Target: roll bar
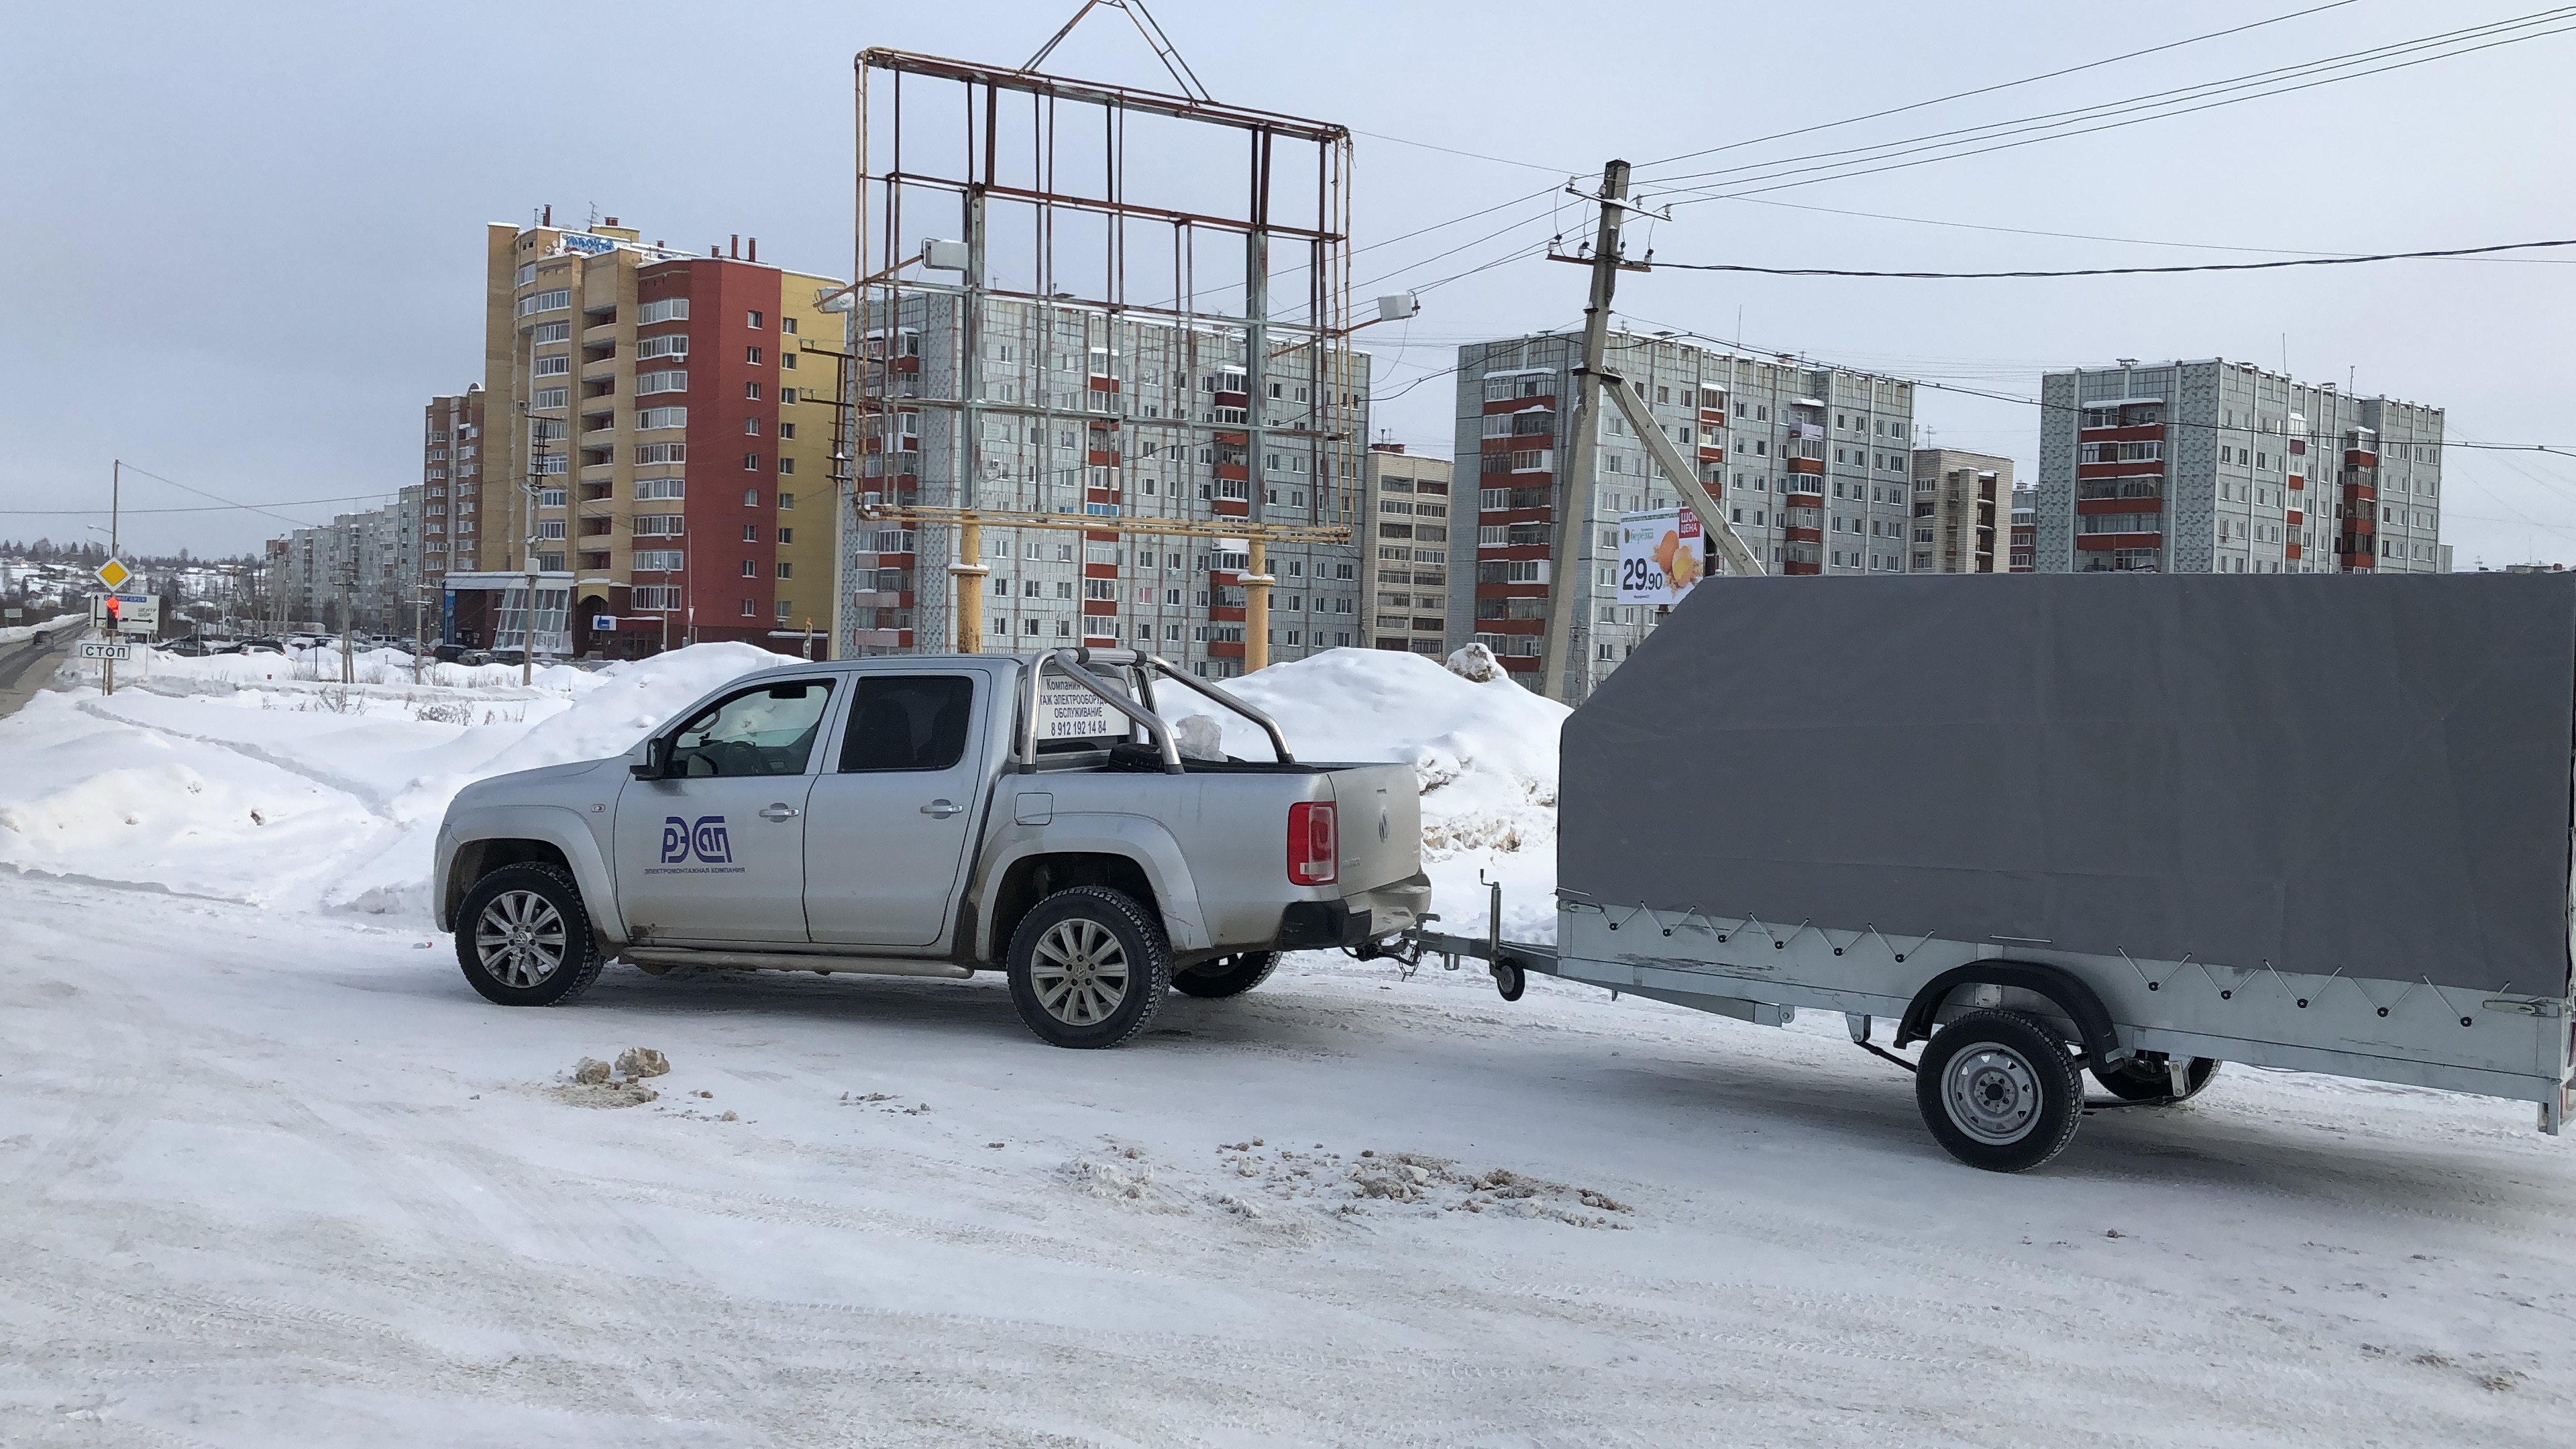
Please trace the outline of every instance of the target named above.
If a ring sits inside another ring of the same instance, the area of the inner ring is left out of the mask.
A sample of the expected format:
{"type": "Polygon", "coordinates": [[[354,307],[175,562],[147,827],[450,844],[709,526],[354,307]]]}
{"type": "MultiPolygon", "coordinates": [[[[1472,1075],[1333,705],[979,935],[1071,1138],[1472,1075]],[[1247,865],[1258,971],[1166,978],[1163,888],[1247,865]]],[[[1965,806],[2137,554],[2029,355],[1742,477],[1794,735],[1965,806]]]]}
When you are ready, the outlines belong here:
{"type": "Polygon", "coordinates": [[[1280,763],[1295,762],[1275,721],[1260,709],[1181,670],[1159,656],[1130,649],[1098,649],[1087,647],[1046,651],[1026,657],[1020,685],[1019,772],[1034,773],[1037,767],[1036,714],[1040,675],[1052,669],[1085,688],[1144,730],[1162,758],[1165,774],[1185,773],[1171,728],[1152,708],[1152,684],[1159,674],[1205,696],[1263,728],[1280,763]],[[1142,708],[1123,697],[1113,685],[1093,673],[1092,666],[1132,669],[1146,705],[1142,708]]]}

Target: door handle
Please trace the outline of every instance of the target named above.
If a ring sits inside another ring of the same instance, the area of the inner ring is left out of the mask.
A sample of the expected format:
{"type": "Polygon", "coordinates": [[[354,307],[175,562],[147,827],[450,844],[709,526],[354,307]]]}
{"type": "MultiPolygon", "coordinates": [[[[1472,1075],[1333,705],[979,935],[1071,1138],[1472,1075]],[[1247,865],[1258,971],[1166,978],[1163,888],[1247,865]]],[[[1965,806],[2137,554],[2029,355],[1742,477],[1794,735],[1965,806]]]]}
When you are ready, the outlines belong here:
{"type": "Polygon", "coordinates": [[[802,812],[798,809],[781,802],[772,805],[758,812],[761,818],[774,822],[781,822],[798,817],[802,812]]]}
{"type": "Polygon", "coordinates": [[[962,812],[966,807],[951,802],[945,799],[940,799],[920,807],[921,813],[943,819],[962,812]]]}

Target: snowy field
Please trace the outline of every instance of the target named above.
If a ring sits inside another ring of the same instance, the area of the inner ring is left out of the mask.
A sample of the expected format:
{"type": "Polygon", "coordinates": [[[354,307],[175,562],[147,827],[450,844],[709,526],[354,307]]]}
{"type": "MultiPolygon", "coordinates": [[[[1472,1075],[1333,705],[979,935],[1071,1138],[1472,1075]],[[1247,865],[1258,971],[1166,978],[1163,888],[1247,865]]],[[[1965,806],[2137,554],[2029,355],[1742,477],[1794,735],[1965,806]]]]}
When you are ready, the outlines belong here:
{"type": "MultiPolygon", "coordinates": [[[[2234,1067],[2189,1108],[2097,1114],[2050,1168],[2011,1178],[1961,1168],[1928,1140],[1904,1076],[1851,1048],[1833,1019],[1773,1031],[1540,979],[1512,1006],[1480,976],[1300,955],[1247,998],[1169,1001],[1151,1033],[1117,1052],[1061,1052],[1020,1026],[1001,983],[611,971],[571,1007],[509,1012],[474,995],[424,916],[429,835],[454,789],[496,771],[616,752],[694,696],[771,656],[723,645],[606,671],[407,670],[380,656],[346,689],[272,656],[156,661],[146,689],[47,691],[0,728],[0,1306],[0,1445],[391,1445],[1237,1444],[2560,1445],[2576,1422],[2576,1165],[2519,1104],[2234,1067]],[[673,1070],[630,1089],[576,1085],[574,1064],[634,1047],[665,1052],[673,1070]]],[[[1244,681],[1306,757],[1404,758],[1422,775],[1439,908],[1454,928],[1481,923],[1480,869],[1505,879],[1514,934],[1540,927],[1553,874],[1554,705],[1408,657],[1343,651],[1244,681]]]]}

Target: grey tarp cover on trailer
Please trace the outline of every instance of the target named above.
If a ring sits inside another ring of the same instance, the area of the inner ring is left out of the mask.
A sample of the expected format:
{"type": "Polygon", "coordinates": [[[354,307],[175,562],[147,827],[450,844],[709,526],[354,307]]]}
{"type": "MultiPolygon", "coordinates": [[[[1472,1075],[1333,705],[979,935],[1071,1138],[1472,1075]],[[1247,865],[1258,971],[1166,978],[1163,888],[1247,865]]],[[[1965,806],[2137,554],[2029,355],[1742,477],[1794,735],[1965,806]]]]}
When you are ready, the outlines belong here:
{"type": "Polygon", "coordinates": [[[2571,690],[2576,690],[2576,576],[2216,576],[2129,575],[1716,579],[1696,590],[1563,726],[1559,885],[1601,905],[1881,932],[1894,939],[2043,940],[2060,950],[2391,980],[2551,995],[2565,988],[2569,961],[2571,690]]]}

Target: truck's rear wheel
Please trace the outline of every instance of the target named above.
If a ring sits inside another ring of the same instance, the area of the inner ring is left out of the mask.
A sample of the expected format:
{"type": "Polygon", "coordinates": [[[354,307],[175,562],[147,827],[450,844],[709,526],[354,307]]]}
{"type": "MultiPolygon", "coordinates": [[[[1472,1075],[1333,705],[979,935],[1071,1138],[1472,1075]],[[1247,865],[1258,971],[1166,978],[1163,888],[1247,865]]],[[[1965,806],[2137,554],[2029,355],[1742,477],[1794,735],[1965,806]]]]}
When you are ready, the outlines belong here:
{"type": "Polygon", "coordinates": [[[1262,984],[1273,972],[1280,958],[1278,951],[1240,953],[1216,958],[1174,973],[1171,986],[1182,993],[1201,998],[1222,998],[1244,993],[1262,984]]]}
{"type": "Polygon", "coordinates": [[[457,918],[456,946],[459,963],[470,984],[483,996],[497,1004],[539,1006],[567,1001],[594,983],[604,964],[576,882],[560,868],[533,862],[503,866],[479,879],[467,892],[457,918]]]}
{"type": "Polygon", "coordinates": [[[2188,1060],[2184,1090],[2177,1095],[2172,1089],[2170,1073],[2165,1060],[2140,1061],[2133,1057],[2114,1068],[2093,1067],[2094,1078],[2107,1090],[2124,1101],[2173,1104],[2188,1100],[2203,1090],[2214,1076],[2219,1064],[2215,1058],[2193,1058],[2188,1060]]]}
{"type": "Polygon", "coordinates": [[[2081,1077],[2063,1043],[2045,1023],[2018,1011],[1981,1010],[1969,1013],[1935,1033],[1919,1060],[1916,1078],[1918,1108],[1936,1140],[1960,1161],[1990,1171],[2019,1172],[2045,1164],[2065,1148],[2079,1123],[2083,1096],[2081,1077]]]}
{"type": "Polygon", "coordinates": [[[1047,1042],[1069,1048],[1116,1047],[1146,1027],[1171,984],[1169,950],[1160,922],[1132,897],[1107,887],[1083,886],[1061,891],[1043,900],[1022,919],[1013,936],[1006,968],[1014,1002],[1026,1025],[1047,1042]]]}

